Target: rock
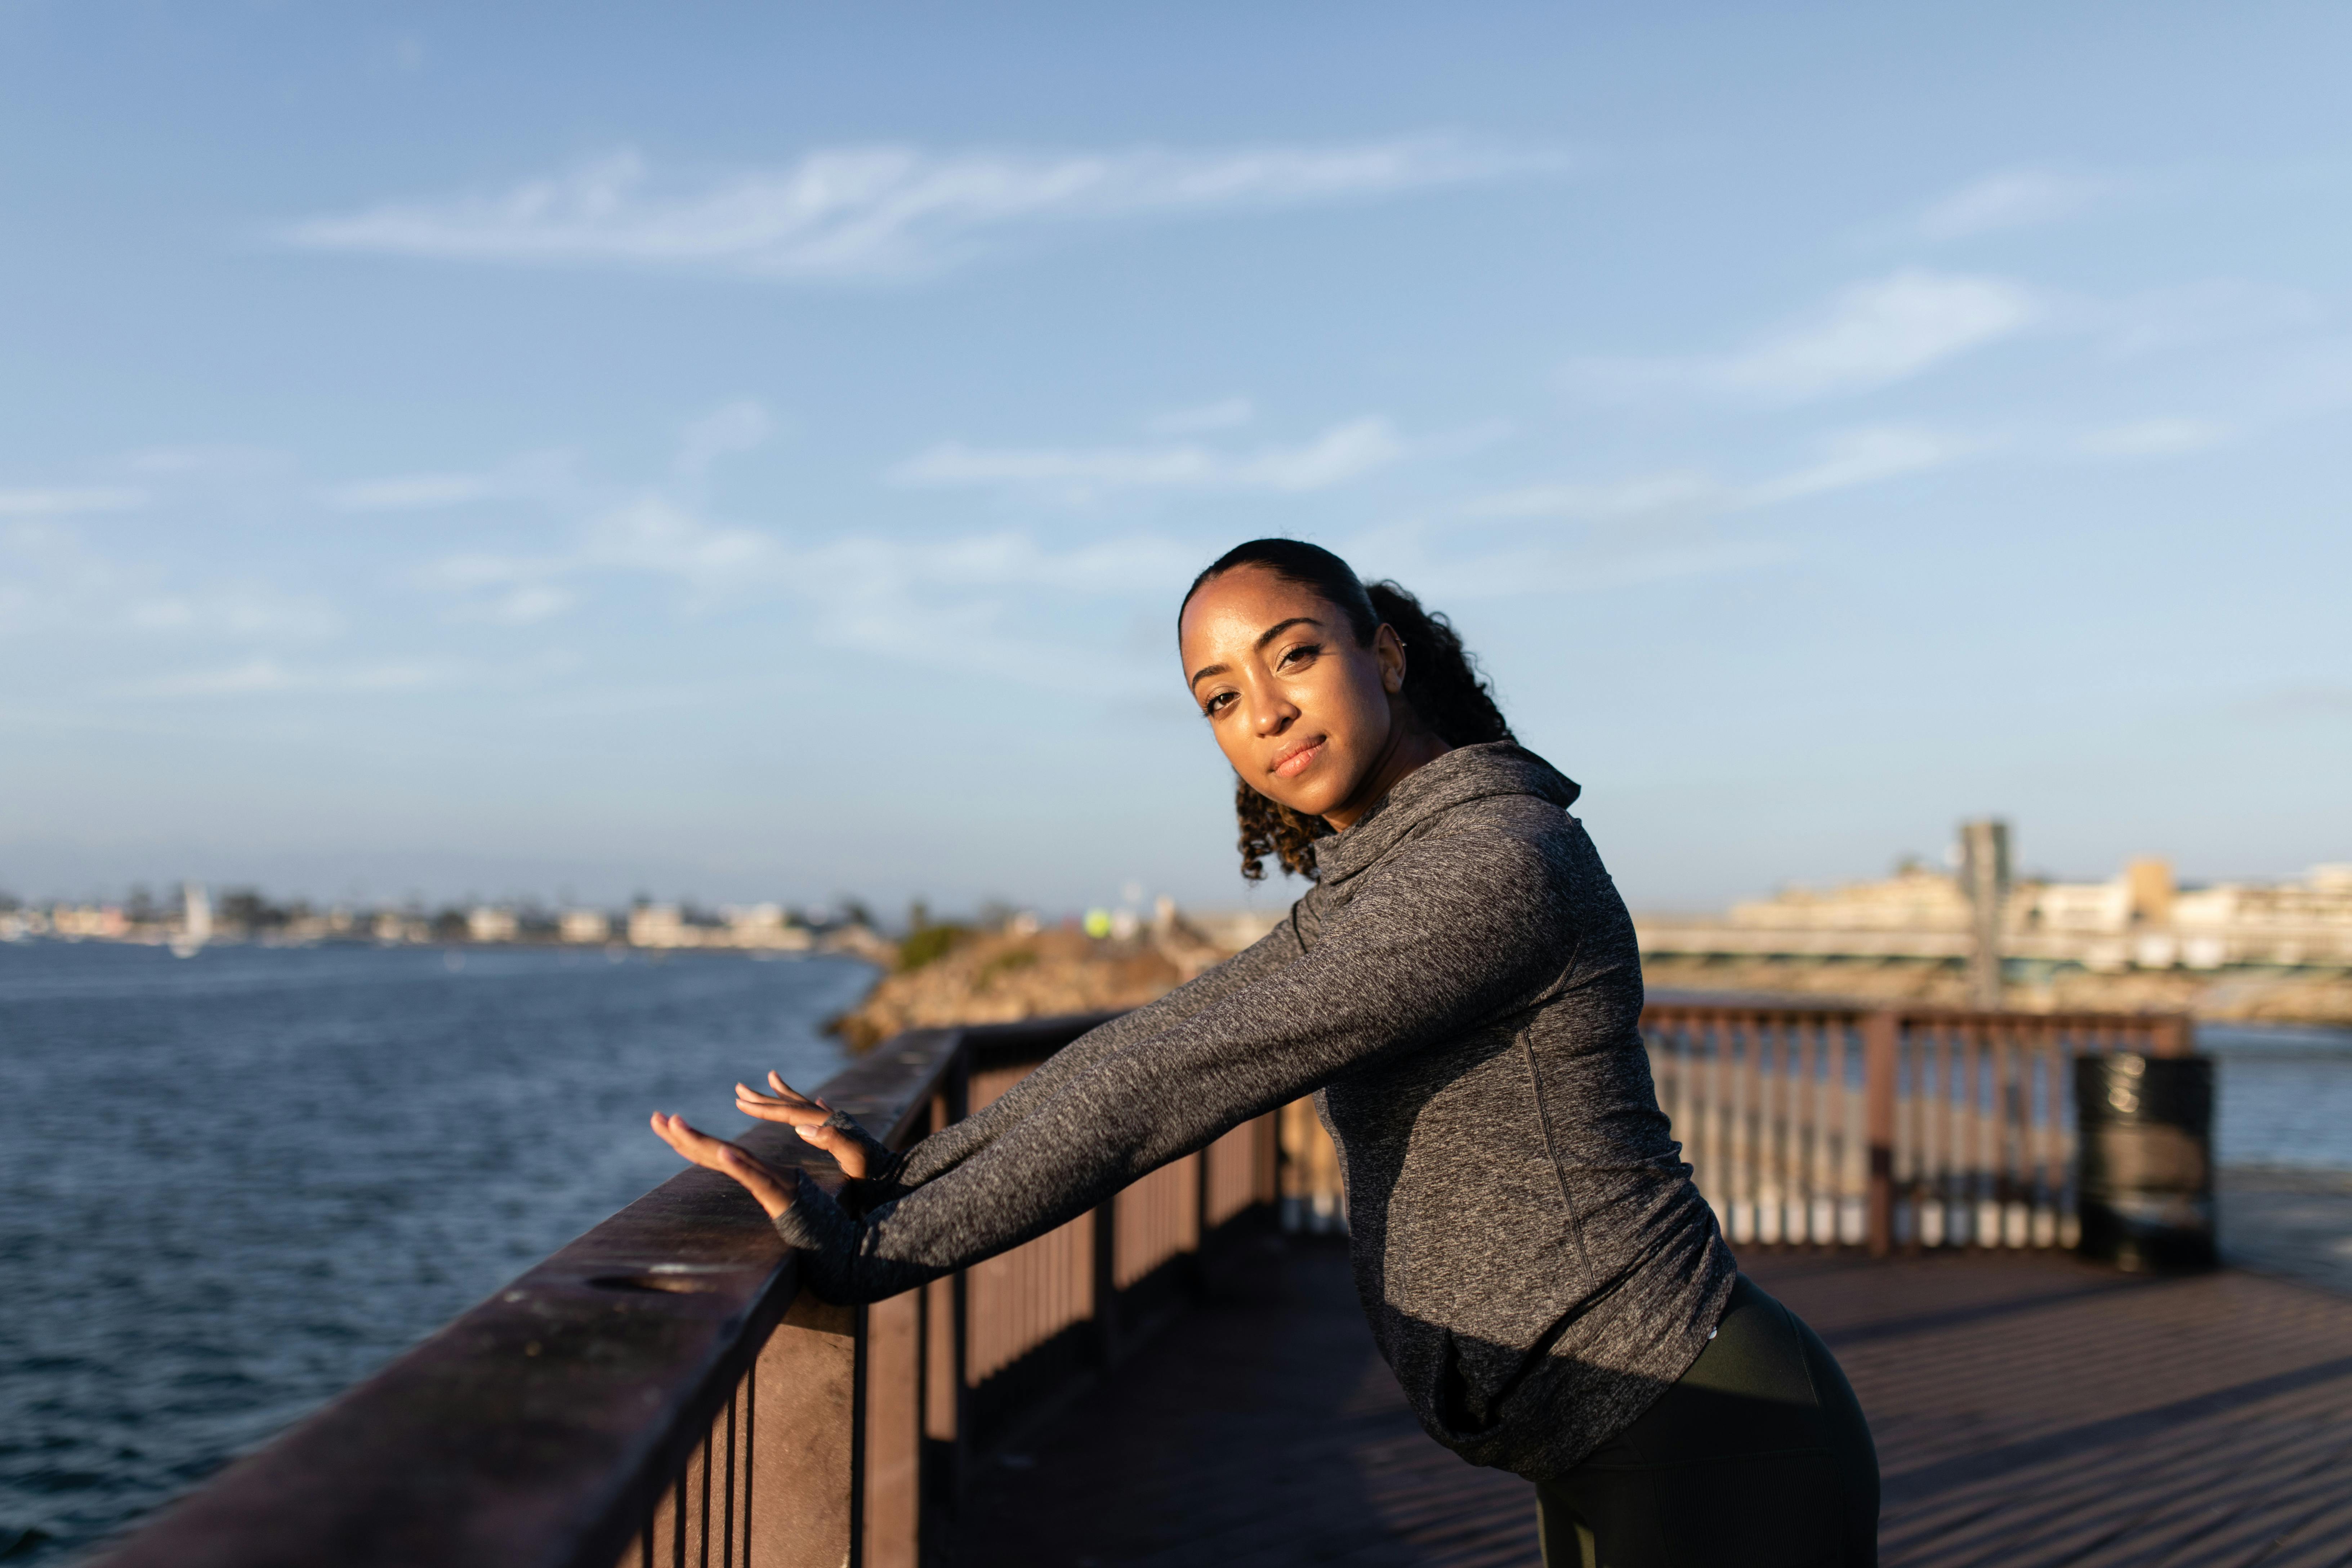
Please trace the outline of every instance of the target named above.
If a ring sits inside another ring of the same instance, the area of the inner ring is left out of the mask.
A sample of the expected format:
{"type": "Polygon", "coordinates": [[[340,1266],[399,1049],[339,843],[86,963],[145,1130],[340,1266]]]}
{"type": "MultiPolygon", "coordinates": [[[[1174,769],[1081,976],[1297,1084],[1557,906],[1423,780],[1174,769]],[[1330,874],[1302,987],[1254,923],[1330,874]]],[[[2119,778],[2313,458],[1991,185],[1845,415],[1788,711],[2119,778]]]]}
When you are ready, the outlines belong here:
{"type": "MultiPolygon", "coordinates": [[[[1073,930],[971,933],[953,942],[942,955],[886,975],[858,1007],[829,1026],[855,1050],[862,1051],[907,1028],[1013,1021],[1027,1017],[1129,1008],[1150,1002],[1222,960],[1227,951],[1171,914],[1130,940],[1095,939],[1073,930]]],[[[927,952],[940,945],[936,926],[914,950],[927,952]]]]}

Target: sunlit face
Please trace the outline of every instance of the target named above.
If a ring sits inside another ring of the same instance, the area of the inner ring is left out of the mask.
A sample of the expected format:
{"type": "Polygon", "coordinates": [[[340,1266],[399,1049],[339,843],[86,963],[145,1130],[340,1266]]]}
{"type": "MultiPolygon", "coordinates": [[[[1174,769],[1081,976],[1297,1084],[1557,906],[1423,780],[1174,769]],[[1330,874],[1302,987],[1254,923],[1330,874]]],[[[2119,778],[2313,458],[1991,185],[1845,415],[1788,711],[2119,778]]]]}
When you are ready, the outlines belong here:
{"type": "Polygon", "coordinates": [[[1233,568],[1201,586],[1184,609],[1180,625],[1180,652],[1193,700],[1207,719],[1222,751],[1240,776],[1264,795],[1307,815],[1321,816],[1349,805],[1388,747],[1400,721],[1396,695],[1402,688],[1405,655],[1392,630],[1383,625],[1369,648],[1359,646],[1344,613],[1309,588],[1286,581],[1261,565],[1233,568]]]}

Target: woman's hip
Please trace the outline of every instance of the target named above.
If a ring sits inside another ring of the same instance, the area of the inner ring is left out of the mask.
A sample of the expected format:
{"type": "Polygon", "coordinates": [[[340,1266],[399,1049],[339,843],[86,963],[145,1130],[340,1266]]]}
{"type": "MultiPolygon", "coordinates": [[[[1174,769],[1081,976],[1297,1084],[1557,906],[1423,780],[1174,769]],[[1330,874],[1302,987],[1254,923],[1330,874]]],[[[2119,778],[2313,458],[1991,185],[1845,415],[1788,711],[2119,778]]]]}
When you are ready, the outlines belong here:
{"type": "Polygon", "coordinates": [[[1878,1477],[1874,1449],[1860,1406],[1835,1360],[1811,1328],[1743,1275],[1715,1335],[1692,1367],[1636,1420],[1571,1471],[1538,1489],[1547,1562],[1555,1568],[1867,1568],[1875,1562],[1878,1477]]]}

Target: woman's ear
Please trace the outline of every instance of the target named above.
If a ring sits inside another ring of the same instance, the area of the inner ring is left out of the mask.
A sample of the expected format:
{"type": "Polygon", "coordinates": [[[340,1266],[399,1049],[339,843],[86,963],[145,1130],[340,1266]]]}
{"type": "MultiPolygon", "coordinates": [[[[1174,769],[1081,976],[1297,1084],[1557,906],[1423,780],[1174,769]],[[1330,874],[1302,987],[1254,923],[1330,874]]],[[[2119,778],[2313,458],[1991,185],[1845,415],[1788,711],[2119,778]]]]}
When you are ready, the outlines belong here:
{"type": "Polygon", "coordinates": [[[1374,656],[1381,667],[1384,690],[1392,697],[1401,693],[1407,668],[1406,654],[1401,639],[1391,626],[1384,622],[1376,632],[1373,647],[1374,656]]]}

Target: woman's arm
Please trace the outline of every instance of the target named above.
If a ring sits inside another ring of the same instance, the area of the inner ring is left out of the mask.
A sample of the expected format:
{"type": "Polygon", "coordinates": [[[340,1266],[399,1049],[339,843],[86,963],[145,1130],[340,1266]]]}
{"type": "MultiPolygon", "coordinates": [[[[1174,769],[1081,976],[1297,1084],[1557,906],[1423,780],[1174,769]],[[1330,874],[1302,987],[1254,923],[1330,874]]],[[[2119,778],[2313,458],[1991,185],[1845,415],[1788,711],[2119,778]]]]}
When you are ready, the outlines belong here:
{"type": "Polygon", "coordinates": [[[852,1204],[867,1209],[896,1199],[970,1159],[1078,1075],[1134,1043],[1167,1030],[1289,963],[1303,952],[1293,911],[1258,942],[1154,1001],[1107,1022],[1062,1048],[984,1108],[926,1137],[904,1152],[892,1152],[845,1114],[834,1112],[821,1101],[799,1095],[771,1072],[772,1096],[737,1085],[738,1110],[756,1118],[807,1128],[818,1126],[837,1136],[803,1135],[835,1155],[855,1180],[852,1204]],[[852,1150],[863,1170],[851,1170],[852,1150]]]}
{"type": "Polygon", "coordinates": [[[1374,1057],[1454,1037],[1479,1023],[1525,1005],[1559,977],[1574,948],[1561,870],[1540,843],[1489,832],[1461,839],[1428,838],[1402,850],[1343,910],[1329,915],[1315,949],[1115,1053],[1097,1056],[1029,1100],[1020,1116],[950,1168],[856,1223],[812,1186],[776,1218],[780,1235],[807,1254],[803,1262],[818,1293],[841,1302],[880,1299],[1035,1237],[1097,1205],[1139,1176],[1374,1057]]]}

